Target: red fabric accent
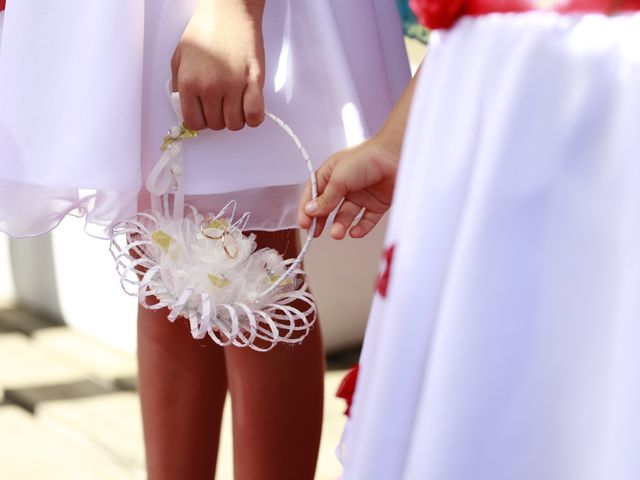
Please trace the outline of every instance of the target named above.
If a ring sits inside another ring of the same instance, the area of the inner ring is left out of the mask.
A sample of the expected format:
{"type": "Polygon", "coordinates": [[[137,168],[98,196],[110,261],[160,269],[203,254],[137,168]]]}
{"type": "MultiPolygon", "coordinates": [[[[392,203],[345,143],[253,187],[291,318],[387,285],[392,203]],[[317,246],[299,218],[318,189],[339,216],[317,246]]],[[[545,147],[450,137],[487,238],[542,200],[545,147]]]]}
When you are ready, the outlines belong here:
{"type": "Polygon", "coordinates": [[[347,406],[345,411],[345,415],[350,416],[350,411],[352,404],[356,386],[359,369],[359,366],[355,366],[350,370],[348,372],[343,379],[336,393],[336,397],[345,399],[347,406]]]}
{"type": "Polygon", "coordinates": [[[5,8],[6,4],[6,0],[0,0],[0,11],[3,11],[5,8]]]}
{"type": "Polygon", "coordinates": [[[390,278],[393,256],[395,245],[392,245],[384,251],[383,257],[385,264],[383,271],[378,278],[376,284],[376,290],[382,297],[386,297],[390,278]]]}
{"type": "Polygon", "coordinates": [[[424,25],[431,29],[448,28],[454,24],[460,16],[464,6],[465,0],[410,0],[409,4],[419,21],[424,25]]]}
{"type": "Polygon", "coordinates": [[[554,8],[543,8],[543,1],[537,0],[411,0],[410,4],[419,20],[426,26],[433,29],[450,28],[461,16],[468,15],[477,16],[492,13],[506,13],[510,12],[517,13],[535,10],[552,10],[561,13],[587,13],[592,12],[609,14],[617,12],[640,10],[640,0],[557,0],[554,8]]]}
{"type": "MultiPolygon", "coordinates": [[[[603,13],[613,13],[617,11],[629,11],[640,10],[640,0],[570,0],[568,1],[556,0],[556,6],[549,9],[562,13],[594,12],[603,13]]],[[[533,10],[544,10],[541,7],[542,2],[534,0],[467,0],[463,13],[471,15],[479,15],[491,13],[510,12],[523,12],[533,10]]]]}

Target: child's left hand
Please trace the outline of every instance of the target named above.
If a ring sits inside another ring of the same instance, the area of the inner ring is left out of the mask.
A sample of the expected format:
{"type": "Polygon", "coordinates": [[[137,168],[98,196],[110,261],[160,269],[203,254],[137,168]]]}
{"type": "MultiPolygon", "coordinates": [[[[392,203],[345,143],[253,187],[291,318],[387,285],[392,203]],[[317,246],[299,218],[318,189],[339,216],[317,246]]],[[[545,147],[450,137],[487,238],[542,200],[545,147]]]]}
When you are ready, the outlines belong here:
{"type": "Polygon", "coordinates": [[[318,218],[318,225],[315,232],[316,237],[322,233],[329,214],[342,202],[330,231],[331,236],[336,239],[343,239],[348,232],[352,238],[361,238],[368,234],[379,221],[390,206],[394,188],[399,155],[399,150],[392,147],[378,135],[355,147],[341,151],[329,158],[317,171],[318,197],[315,201],[311,201],[311,185],[307,183],[301,200],[298,217],[300,226],[305,229],[311,228],[312,217],[318,218]],[[364,208],[364,213],[356,225],[351,226],[357,216],[364,208]]]}

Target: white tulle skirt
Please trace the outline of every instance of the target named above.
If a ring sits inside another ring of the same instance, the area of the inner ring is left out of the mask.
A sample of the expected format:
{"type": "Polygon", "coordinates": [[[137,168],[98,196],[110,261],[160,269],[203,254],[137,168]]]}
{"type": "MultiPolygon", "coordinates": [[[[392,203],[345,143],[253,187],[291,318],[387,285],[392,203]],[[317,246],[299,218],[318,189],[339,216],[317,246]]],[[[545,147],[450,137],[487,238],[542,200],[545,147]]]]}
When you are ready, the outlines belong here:
{"type": "MultiPolygon", "coordinates": [[[[162,137],[175,121],[165,90],[172,54],[196,4],[196,0],[115,1],[111,0],[67,1],[32,0],[8,2],[0,46],[0,230],[16,236],[34,236],[54,228],[67,213],[85,214],[91,231],[102,236],[105,227],[136,212],[139,189],[157,158],[162,137]]],[[[394,0],[275,0],[266,2],[264,28],[267,74],[265,91],[266,107],[286,121],[302,140],[317,165],[335,151],[359,141],[379,127],[410,75],[397,11],[394,0]]],[[[275,230],[295,227],[299,187],[308,175],[295,147],[277,127],[266,122],[264,126],[239,132],[206,132],[185,146],[187,200],[200,208],[214,211],[236,198],[239,210],[252,212],[248,229],[275,230]]],[[[141,208],[147,207],[145,197],[141,196],[141,208]]]]}
{"type": "Polygon", "coordinates": [[[342,448],[346,480],[542,480],[635,480],[640,478],[640,46],[640,14],[609,18],[598,15],[562,17],[552,14],[536,13],[465,18],[450,31],[436,34],[422,70],[411,116],[387,241],[395,247],[387,296],[376,298],[367,333],[357,389],[342,448]]]}

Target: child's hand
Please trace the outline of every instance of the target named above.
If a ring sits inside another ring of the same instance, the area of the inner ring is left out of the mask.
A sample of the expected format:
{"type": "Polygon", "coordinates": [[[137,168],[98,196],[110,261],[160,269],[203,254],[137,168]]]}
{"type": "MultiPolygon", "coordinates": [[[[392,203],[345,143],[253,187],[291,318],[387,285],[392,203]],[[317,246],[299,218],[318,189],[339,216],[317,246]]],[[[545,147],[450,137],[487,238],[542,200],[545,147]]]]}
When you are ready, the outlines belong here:
{"type": "Polygon", "coordinates": [[[246,124],[252,127],[260,125],[264,118],[263,86],[264,82],[264,52],[262,32],[262,17],[264,0],[201,0],[176,49],[171,62],[173,90],[180,92],[183,117],[187,127],[197,130],[205,128],[239,130],[246,124]]]}
{"type": "Polygon", "coordinates": [[[311,201],[311,185],[307,183],[301,201],[298,218],[300,226],[305,229],[310,228],[312,217],[319,218],[315,236],[319,236],[323,230],[329,214],[343,201],[336,215],[330,234],[334,239],[343,239],[348,231],[352,238],[361,238],[368,234],[379,221],[390,206],[394,188],[399,155],[399,150],[392,147],[378,135],[355,147],[341,151],[329,158],[317,171],[318,191],[319,196],[316,201],[311,201]],[[363,208],[364,212],[357,224],[351,227],[352,223],[363,208]]]}

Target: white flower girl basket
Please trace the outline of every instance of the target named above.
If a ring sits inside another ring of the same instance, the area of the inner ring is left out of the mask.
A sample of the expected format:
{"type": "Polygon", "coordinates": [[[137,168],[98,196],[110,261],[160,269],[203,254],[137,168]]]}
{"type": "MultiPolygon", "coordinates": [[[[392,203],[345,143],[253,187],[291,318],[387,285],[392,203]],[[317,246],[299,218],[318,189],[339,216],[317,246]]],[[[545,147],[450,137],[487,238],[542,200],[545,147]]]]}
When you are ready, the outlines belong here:
{"type": "MultiPolygon", "coordinates": [[[[198,135],[183,125],[178,93],[172,93],[171,100],[179,125],[170,129],[161,148],[163,153],[148,178],[147,185],[152,201],[152,209],[113,225],[111,249],[123,289],[130,295],[137,295],[141,306],[154,310],[168,308],[170,322],[184,316],[189,322],[192,336],[197,339],[208,336],[220,346],[232,345],[266,352],[279,343],[300,343],[310,331],[316,319],[315,301],[308,289],[307,276],[301,268],[301,262],[311,243],[315,229],[315,219],[297,258],[285,260],[273,249],[256,250],[255,236],[242,234],[250,214],[236,215],[236,202],[231,202],[216,213],[203,214],[184,202],[184,170],[183,141],[198,135]]],[[[284,122],[270,112],[265,114],[288,134],[300,152],[310,173],[313,198],[317,197],[316,179],[308,154],[295,134],[284,122]]]]}

